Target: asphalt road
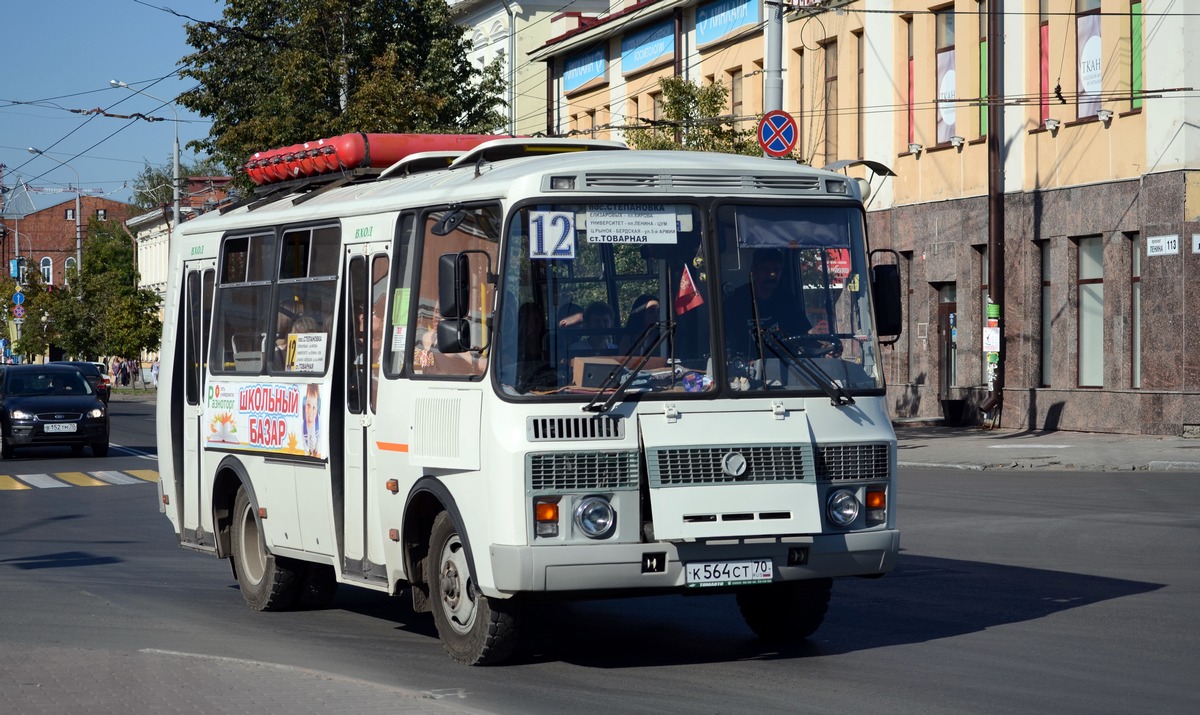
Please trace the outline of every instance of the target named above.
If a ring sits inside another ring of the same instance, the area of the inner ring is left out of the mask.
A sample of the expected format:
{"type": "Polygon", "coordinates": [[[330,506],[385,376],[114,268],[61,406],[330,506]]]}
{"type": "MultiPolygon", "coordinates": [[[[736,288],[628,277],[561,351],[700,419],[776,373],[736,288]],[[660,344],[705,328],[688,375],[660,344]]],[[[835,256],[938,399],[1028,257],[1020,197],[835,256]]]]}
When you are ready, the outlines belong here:
{"type": "MultiPolygon", "coordinates": [[[[1023,712],[1104,713],[1200,711],[1200,697],[1192,683],[1200,656],[1200,624],[1194,616],[1200,585],[1200,474],[902,470],[899,503],[903,550],[897,571],[883,579],[838,581],[827,622],[807,645],[780,653],[761,644],[742,623],[732,598],[677,596],[544,605],[525,656],[512,665],[493,668],[458,667],[443,654],[428,616],[412,613],[407,599],[343,587],[330,609],[319,612],[264,614],[246,609],[226,562],[181,550],[157,507],[155,485],[142,479],[107,486],[0,491],[0,673],[0,701],[10,711],[239,712],[266,707],[292,711],[561,713],[567,711],[725,713],[883,711],[901,713],[1023,712]]],[[[32,470],[53,474],[51,463],[79,469],[67,452],[0,463],[0,475],[32,470]]],[[[119,407],[124,440],[136,453],[142,408],[119,407]]],[[[113,453],[103,468],[146,467],[146,459],[113,453]]]]}

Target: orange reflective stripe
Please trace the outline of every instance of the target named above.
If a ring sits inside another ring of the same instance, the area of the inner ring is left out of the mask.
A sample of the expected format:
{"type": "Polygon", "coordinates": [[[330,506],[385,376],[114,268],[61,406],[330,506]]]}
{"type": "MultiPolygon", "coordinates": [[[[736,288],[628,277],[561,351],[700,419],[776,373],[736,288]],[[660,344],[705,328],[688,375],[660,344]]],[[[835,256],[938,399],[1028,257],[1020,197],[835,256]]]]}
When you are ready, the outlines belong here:
{"type": "Polygon", "coordinates": [[[407,453],[409,448],[408,444],[377,441],[376,444],[378,449],[382,451],[390,451],[407,453]]]}

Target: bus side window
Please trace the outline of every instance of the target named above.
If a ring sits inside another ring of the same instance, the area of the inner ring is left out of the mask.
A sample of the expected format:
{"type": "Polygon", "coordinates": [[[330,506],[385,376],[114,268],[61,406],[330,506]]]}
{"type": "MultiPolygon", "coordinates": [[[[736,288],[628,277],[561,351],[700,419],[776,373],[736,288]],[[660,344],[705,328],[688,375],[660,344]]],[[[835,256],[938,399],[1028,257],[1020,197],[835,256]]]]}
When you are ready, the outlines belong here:
{"type": "Polygon", "coordinates": [[[275,319],[275,311],[271,309],[271,297],[274,279],[276,240],[272,233],[260,233],[255,235],[229,237],[223,242],[213,322],[210,365],[214,373],[260,373],[265,366],[266,341],[269,321],[275,319]]]}

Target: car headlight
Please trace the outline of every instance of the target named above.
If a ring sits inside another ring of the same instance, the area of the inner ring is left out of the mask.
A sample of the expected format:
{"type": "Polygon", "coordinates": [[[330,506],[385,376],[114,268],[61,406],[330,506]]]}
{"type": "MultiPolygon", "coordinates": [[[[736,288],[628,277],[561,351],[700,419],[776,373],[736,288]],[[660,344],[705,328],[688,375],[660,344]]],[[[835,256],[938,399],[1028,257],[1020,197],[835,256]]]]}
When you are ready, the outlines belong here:
{"type": "Polygon", "coordinates": [[[581,500],[574,511],[574,519],[577,526],[587,537],[595,539],[603,538],[611,533],[615,525],[615,511],[607,499],[597,496],[590,496],[581,500]]]}
{"type": "Polygon", "coordinates": [[[102,418],[105,414],[103,408],[97,407],[90,410],[86,415],[91,418],[102,418]]]}
{"type": "Polygon", "coordinates": [[[14,409],[9,413],[13,419],[24,420],[28,420],[33,419],[34,415],[33,414],[20,409],[14,409]]]}
{"type": "Polygon", "coordinates": [[[827,515],[832,523],[840,527],[845,527],[853,523],[858,516],[860,508],[860,503],[852,491],[840,489],[830,495],[827,502],[827,515]]]}

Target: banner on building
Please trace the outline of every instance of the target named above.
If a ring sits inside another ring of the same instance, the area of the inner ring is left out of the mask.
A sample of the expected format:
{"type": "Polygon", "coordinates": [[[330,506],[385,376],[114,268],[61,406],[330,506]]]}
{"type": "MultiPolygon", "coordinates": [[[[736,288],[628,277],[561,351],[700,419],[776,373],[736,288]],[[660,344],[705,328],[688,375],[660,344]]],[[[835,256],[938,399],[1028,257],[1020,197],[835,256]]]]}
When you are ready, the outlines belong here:
{"type": "Polygon", "coordinates": [[[1078,92],[1078,117],[1084,117],[1096,114],[1101,108],[1102,72],[1101,16],[1099,14],[1081,16],[1077,18],[1078,76],[1077,84],[1078,92]]]}
{"type": "Polygon", "coordinates": [[[761,21],[762,4],[756,0],[716,0],[697,7],[695,37],[696,47],[701,50],[705,48],[731,39],[750,28],[757,27],[761,21]]]}
{"type": "Polygon", "coordinates": [[[938,144],[949,143],[952,136],[956,135],[956,81],[955,50],[941,51],[937,56],[937,133],[936,138],[938,144]]]}
{"type": "Polygon", "coordinates": [[[675,48],[674,19],[669,19],[627,34],[622,38],[621,49],[622,73],[626,75],[646,70],[673,61],[675,48]]]}
{"type": "Polygon", "coordinates": [[[578,53],[565,59],[563,71],[563,93],[571,93],[601,86],[607,82],[607,54],[605,46],[578,53]]]}

